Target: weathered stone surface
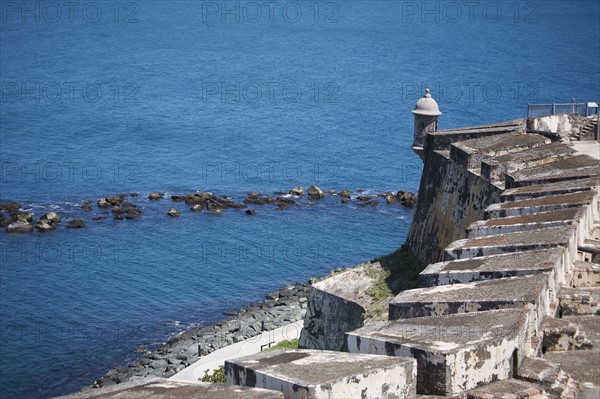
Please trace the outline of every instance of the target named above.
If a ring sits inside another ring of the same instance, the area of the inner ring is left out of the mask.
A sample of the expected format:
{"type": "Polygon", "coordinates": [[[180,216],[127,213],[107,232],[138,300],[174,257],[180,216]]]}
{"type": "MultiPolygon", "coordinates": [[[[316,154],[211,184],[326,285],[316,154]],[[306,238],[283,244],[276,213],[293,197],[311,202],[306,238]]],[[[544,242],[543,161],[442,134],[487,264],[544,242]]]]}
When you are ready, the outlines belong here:
{"type": "Polygon", "coordinates": [[[545,394],[544,390],[538,385],[512,378],[491,383],[479,388],[476,388],[465,393],[465,399],[515,399],[538,398],[546,397],[541,395],[545,394]]]}
{"type": "Polygon", "coordinates": [[[533,147],[519,152],[513,152],[504,155],[491,158],[483,159],[481,165],[481,174],[484,178],[496,181],[499,180],[503,183],[506,174],[552,162],[574,154],[575,150],[568,146],[560,143],[552,143],[554,144],[533,147]]]}
{"type": "Polygon", "coordinates": [[[452,242],[465,237],[465,229],[473,222],[482,219],[484,209],[491,204],[499,201],[502,189],[490,184],[487,180],[451,161],[441,153],[433,152],[428,155],[421,178],[417,203],[406,243],[414,254],[425,264],[441,261],[443,257],[444,248],[452,242]]]}
{"type": "MultiPolygon", "coordinates": [[[[449,245],[446,249],[446,260],[461,259],[491,255],[557,247],[563,247],[566,255],[564,265],[570,268],[563,272],[569,272],[573,261],[577,251],[577,229],[573,226],[563,226],[559,227],[553,227],[522,232],[518,232],[470,239],[458,240],[449,245]]],[[[559,276],[559,281],[563,281],[564,277],[559,276]]]]}
{"type": "Polygon", "coordinates": [[[283,392],[286,398],[300,399],[339,398],[359,398],[386,399],[399,398],[414,399],[416,395],[416,361],[410,358],[309,350],[274,350],[225,362],[225,375],[226,383],[271,389],[283,392]]]}
{"type": "Polygon", "coordinates": [[[550,140],[543,136],[538,134],[524,134],[516,133],[499,134],[453,143],[450,147],[450,159],[466,168],[472,169],[479,173],[481,163],[484,158],[499,156],[509,153],[522,151],[530,148],[534,148],[546,144],[550,144],[550,140]]]}
{"type": "Polygon", "coordinates": [[[593,287],[583,288],[574,288],[562,287],[558,293],[559,305],[559,313],[561,316],[572,315],[592,315],[596,314],[600,315],[600,308],[599,304],[600,300],[600,288],[593,287]]]}
{"type": "Polygon", "coordinates": [[[563,318],[546,317],[543,321],[541,327],[543,335],[542,348],[542,352],[553,351],[562,351],[578,349],[591,349],[592,343],[585,338],[585,332],[579,330],[579,326],[575,323],[563,318]]]}
{"type": "Polygon", "coordinates": [[[389,320],[405,319],[417,317],[440,316],[451,314],[478,312],[487,310],[526,307],[530,312],[530,320],[536,327],[540,325],[542,319],[550,313],[550,301],[554,299],[548,285],[549,276],[544,274],[529,276],[498,279],[462,284],[449,285],[403,291],[392,300],[389,305],[389,320]]]}
{"type": "Polygon", "coordinates": [[[588,262],[575,261],[574,266],[572,283],[574,288],[596,287],[600,287],[600,265],[588,262]]]}
{"type": "Polygon", "coordinates": [[[592,213],[597,214],[597,191],[591,191],[586,191],[542,197],[514,201],[495,204],[490,205],[485,211],[485,218],[494,218],[532,214],[556,210],[573,207],[581,207],[587,205],[593,204],[592,209],[596,208],[596,211],[592,213]]]}
{"type": "Polygon", "coordinates": [[[501,195],[502,202],[518,200],[543,196],[564,194],[579,191],[589,190],[595,188],[597,192],[600,185],[600,183],[596,177],[592,178],[575,179],[535,185],[528,185],[505,190],[501,195]]]}
{"type": "Polygon", "coordinates": [[[596,177],[600,176],[600,162],[597,160],[586,155],[578,155],[576,156],[567,158],[533,168],[523,170],[510,174],[506,174],[506,188],[520,187],[521,186],[555,182],[560,181],[575,179],[596,177]]]}
{"type": "Polygon", "coordinates": [[[198,383],[188,383],[178,382],[157,378],[145,378],[134,381],[104,388],[60,397],[59,399],[82,399],[86,398],[105,399],[283,399],[284,395],[279,392],[269,390],[220,384],[198,383]]]}
{"type": "Polygon", "coordinates": [[[575,207],[552,211],[508,217],[497,218],[478,221],[473,223],[467,228],[468,238],[484,237],[494,235],[533,230],[550,227],[554,227],[583,221],[586,211],[583,207],[575,207]]]}
{"type": "MultiPolygon", "coordinates": [[[[494,279],[554,272],[554,276],[559,276],[564,267],[563,262],[563,248],[553,248],[505,254],[471,258],[430,264],[420,275],[421,285],[427,287],[494,279]]],[[[557,287],[559,281],[554,283],[557,287]]]]}
{"type": "Polygon", "coordinates": [[[428,153],[435,151],[448,151],[451,144],[456,142],[508,133],[525,133],[526,129],[526,119],[523,118],[504,122],[452,129],[439,130],[428,134],[425,140],[425,152],[428,153]]]}
{"type": "Polygon", "coordinates": [[[393,356],[413,357],[417,359],[417,392],[424,394],[455,394],[498,379],[505,379],[511,377],[512,362],[522,360],[526,354],[525,350],[528,333],[527,315],[524,310],[510,309],[436,317],[424,317],[371,324],[354,331],[347,333],[348,348],[351,353],[366,353],[393,356]]]}
{"type": "Polygon", "coordinates": [[[340,351],[344,349],[345,339],[345,333],[353,330],[363,325],[366,312],[375,305],[375,301],[370,296],[363,294],[372,285],[383,271],[381,264],[374,263],[360,266],[325,279],[312,285],[308,299],[308,307],[299,343],[299,348],[333,350],[340,351]]]}

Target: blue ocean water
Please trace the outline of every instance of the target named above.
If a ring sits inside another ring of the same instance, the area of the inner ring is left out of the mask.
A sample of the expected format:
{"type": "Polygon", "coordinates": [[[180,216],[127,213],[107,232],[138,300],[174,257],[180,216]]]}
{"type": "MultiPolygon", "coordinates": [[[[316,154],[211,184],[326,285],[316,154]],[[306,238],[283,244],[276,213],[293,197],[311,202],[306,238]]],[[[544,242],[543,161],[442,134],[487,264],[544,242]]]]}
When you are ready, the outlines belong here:
{"type": "Polygon", "coordinates": [[[68,218],[83,215],[77,204],[120,192],[139,192],[145,214],[138,222],[105,220],[80,230],[61,229],[50,234],[0,235],[0,396],[8,398],[44,398],[76,390],[184,328],[221,319],[223,311],[245,305],[279,286],[327,273],[331,268],[349,266],[395,250],[404,240],[413,213],[399,205],[362,208],[341,205],[333,196],[281,212],[261,207],[254,218],[230,209],[219,216],[184,211],[178,220],[164,216],[171,200],[151,204],[141,199],[153,190],[177,195],[203,189],[241,199],[249,191],[271,192],[314,183],[325,189],[418,190],[422,162],[412,152],[412,106],[428,86],[441,108],[440,129],[524,117],[527,103],[597,100],[600,92],[600,13],[597,1],[487,1],[471,3],[439,1],[276,1],[271,3],[240,1],[26,2],[0,2],[0,121],[1,201],[16,200],[39,215],[52,208],[68,218]]]}

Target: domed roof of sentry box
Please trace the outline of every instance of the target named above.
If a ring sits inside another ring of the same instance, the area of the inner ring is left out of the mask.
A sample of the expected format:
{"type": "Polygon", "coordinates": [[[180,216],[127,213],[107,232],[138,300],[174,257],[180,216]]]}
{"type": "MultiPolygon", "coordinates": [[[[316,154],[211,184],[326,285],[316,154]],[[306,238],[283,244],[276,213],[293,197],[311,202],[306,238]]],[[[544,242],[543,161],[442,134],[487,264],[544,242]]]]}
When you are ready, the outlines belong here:
{"type": "Polygon", "coordinates": [[[418,100],[414,109],[412,112],[419,115],[434,116],[438,116],[442,114],[439,110],[437,102],[433,99],[428,88],[427,88],[423,97],[418,100]]]}

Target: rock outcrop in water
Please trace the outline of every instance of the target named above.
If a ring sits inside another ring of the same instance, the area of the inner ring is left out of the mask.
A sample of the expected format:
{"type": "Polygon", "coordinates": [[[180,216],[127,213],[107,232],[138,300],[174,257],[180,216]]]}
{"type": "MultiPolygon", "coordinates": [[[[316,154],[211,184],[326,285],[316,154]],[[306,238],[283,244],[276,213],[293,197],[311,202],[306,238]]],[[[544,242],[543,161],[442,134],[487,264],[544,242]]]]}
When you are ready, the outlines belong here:
{"type": "MultiPolygon", "coordinates": [[[[226,209],[244,209],[250,206],[275,206],[274,210],[282,211],[290,208],[295,205],[311,204],[311,200],[319,200],[326,197],[326,192],[315,185],[311,185],[304,197],[304,189],[299,185],[288,192],[275,192],[276,196],[253,192],[248,193],[247,197],[238,202],[227,196],[220,196],[213,193],[200,191],[182,195],[176,194],[171,195],[171,201],[188,205],[190,211],[195,212],[207,210],[214,214],[219,214],[226,209]]],[[[144,213],[142,209],[164,198],[165,194],[161,192],[153,192],[147,195],[148,201],[137,200],[138,193],[110,195],[96,200],[97,209],[101,214],[93,214],[94,208],[91,201],[85,200],[81,202],[80,209],[91,216],[87,220],[83,214],[77,217],[84,225],[87,221],[99,222],[107,219],[107,215],[112,214],[113,219],[118,221],[133,220],[139,220],[144,213]]],[[[60,223],[61,218],[55,211],[47,212],[34,223],[32,220],[34,216],[31,212],[22,212],[20,203],[16,202],[0,203],[0,227],[4,227],[7,232],[20,233],[26,233],[35,230],[39,232],[47,232],[56,230],[60,223]]],[[[338,193],[334,190],[327,190],[331,197],[340,196],[342,204],[353,203],[360,207],[375,206],[380,203],[374,196],[385,198],[387,204],[401,203],[404,207],[413,207],[416,200],[416,195],[402,191],[380,193],[367,195],[358,190],[354,200],[349,189],[345,189],[338,193]]],[[[183,215],[181,210],[170,207],[163,211],[170,216],[177,217],[183,215]]],[[[255,214],[256,210],[250,210],[249,214],[255,214]]]]}

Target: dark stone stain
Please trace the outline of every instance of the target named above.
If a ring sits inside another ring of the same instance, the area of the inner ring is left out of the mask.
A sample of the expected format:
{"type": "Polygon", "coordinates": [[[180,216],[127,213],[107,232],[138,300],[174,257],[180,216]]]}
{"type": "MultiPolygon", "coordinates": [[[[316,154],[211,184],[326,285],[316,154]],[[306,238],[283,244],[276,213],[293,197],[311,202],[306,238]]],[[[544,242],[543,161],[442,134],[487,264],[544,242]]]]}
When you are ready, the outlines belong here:
{"type": "Polygon", "coordinates": [[[244,383],[239,385],[243,385],[251,387],[256,387],[256,375],[254,371],[250,369],[246,369],[246,377],[244,383]]]}
{"type": "Polygon", "coordinates": [[[386,355],[391,356],[395,356],[395,353],[396,345],[393,345],[395,344],[389,342],[385,342],[385,349],[386,355]]]}

